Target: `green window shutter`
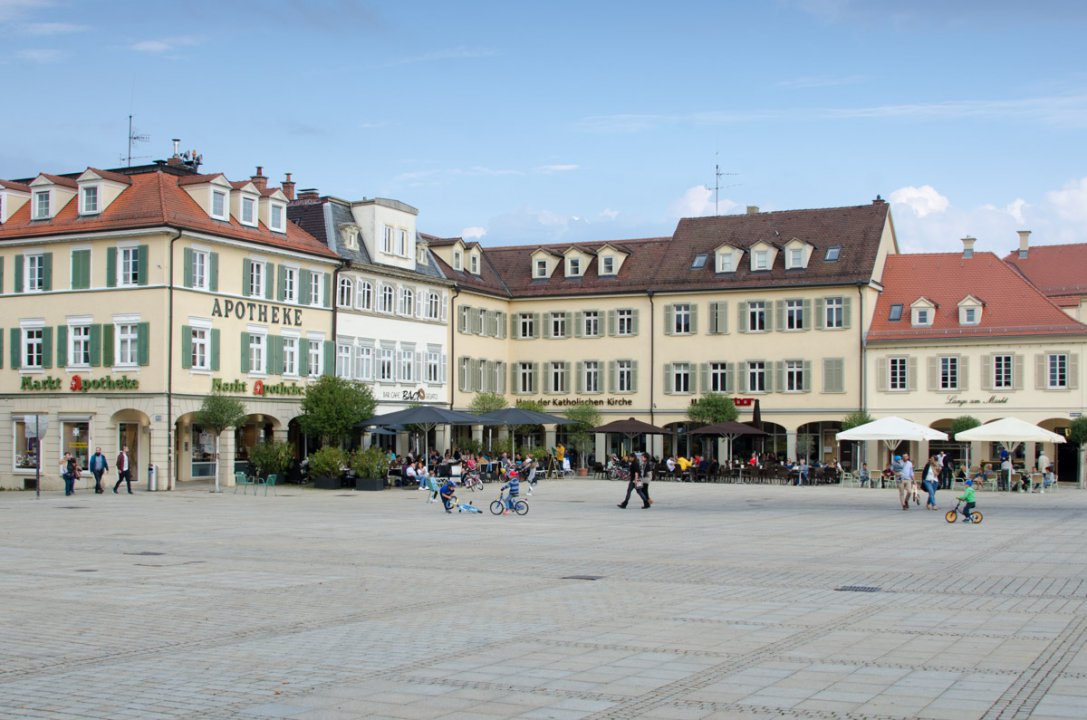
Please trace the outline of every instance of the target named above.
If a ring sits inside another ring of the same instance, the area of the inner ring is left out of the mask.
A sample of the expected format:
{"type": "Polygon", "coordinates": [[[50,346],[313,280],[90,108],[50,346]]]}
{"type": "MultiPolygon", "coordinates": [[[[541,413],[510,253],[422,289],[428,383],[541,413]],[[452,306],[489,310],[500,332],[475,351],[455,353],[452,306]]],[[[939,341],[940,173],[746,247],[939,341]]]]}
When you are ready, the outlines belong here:
{"type": "Polygon", "coordinates": [[[211,329],[210,350],[211,370],[216,372],[220,370],[220,329],[211,329]]]}
{"type": "Polygon", "coordinates": [[[270,300],[275,299],[276,273],[276,265],[270,262],[265,264],[265,299],[270,300]]]}
{"type": "Polygon", "coordinates": [[[112,367],[114,364],[114,326],[112,323],[102,324],[102,350],[103,352],[102,363],[104,367],[112,367]]]}
{"type": "Polygon", "coordinates": [[[825,308],[826,304],[825,299],[819,297],[816,301],[815,327],[820,330],[825,328],[825,308]]]}
{"type": "Polygon", "coordinates": [[[736,384],[735,377],[737,363],[729,362],[724,365],[726,365],[726,369],[724,387],[724,391],[727,393],[733,393],[736,384]]]}
{"type": "Polygon", "coordinates": [[[23,293],[24,268],[24,256],[21,254],[16,254],[14,260],[15,266],[14,289],[14,293],[23,293]]]}
{"type": "Polygon", "coordinates": [[[71,253],[71,289],[88,289],[90,285],[89,271],[90,257],[90,250],[76,250],[71,253]]]}
{"type": "Polygon", "coordinates": [[[608,310],[606,319],[607,325],[606,331],[608,336],[615,336],[617,332],[617,310],[608,310]]]}
{"type": "Polygon", "coordinates": [[[309,373],[309,340],[299,338],[298,343],[298,360],[297,364],[299,376],[303,378],[307,377],[309,373]]]}
{"type": "Polygon", "coordinates": [[[780,330],[786,330],[785,315],[785,300],[777,300],[774,304],[775,325],[780,330]]]}
{"type": "Polygon", "coordinates": [[[549,339],[552,337],[552,323],[553,313],[547,313],[544,315],[545,319],[544,325],[541,329],[542,331],[540,334],[542,338],[549,339]]]}
{"type": "Polygon", "coordinates": [[[674,304],[668,304],[664,306],[664,334],[669,336],[674,334],[674,304]]]}
{"type": "Polygon", "coordinates": [[[785,372],[785,363],[782,361],[776,361],[773,363],[774,369],[773,377],[771,382],[771,378],[767,377],[767,391],[771,392],[775,391],[782,392],[786,389],[784,376],[785,372]]]}
{"type": "Polygon", "coordinates": [[[639,310],[633,308],[631,317],[632,321],[632,335],[638,335],[639,329],[639,310]]]}
{"type": "Polygon", "coordinates": [[[810,330],[812,327],[812,304],[810,299],[804,299],[802,302],[802,325],[804,330],[810,330]]]}
{"type": "Polygon", "coordinates": [[[192,327],[183,325],[181,328],[181,368],[186,369],[191,368],[192,358],[192,327]]]}
{"type": "Polygon", "coordinates": [[[699,363],[699,388],[703,394],[711,391],[709,371],[709,363],[699,363]]]}
{"type": "Polygon", "coordinates": [[[692,303],[689,305],[690,311],[690,334],[694,335],[698,333],[697,326],[698,328],[698,310],[699,308],[697,303],[692,303]]]}
{"type": "Polygon", "coordinates": [[[150,365],[149,351],[150,339],[150,322],[142,322],[137,325],[137,362],[139,366],[146,366],[150,365]]]}
{"type": "MultiPolygon", "coordinates": [[[[964,355],[959,355],[959,366],[958,385],[957,389],[961,391],[968,390],[970,386],[969,379],[969,358],[964,355]]],[[[1069,364],[1070,372],[1073,367],[1072,362],[1073,356],[1069,355],[1069,364]]],[[[1074,381],[1075,375],[1069,374],[1070,383],[1074,381]]],[[[1070,384],[1070,388],[1074,390],[1074,385],[1070,384]]]]}
{"type": "Polygon", "coordinates": [[[918,373],[917,368],[917,358],[911,355],[908,359],[907,369],[908,377],[908,390],[913,393],[917,388],[917,377],[918,373]]]}
{"type": "Polygon", "coordinates": [[[331,275],[328,273],[321,273],[323,299],[323,306],[327,308],[332,307],[331,280],[331,275]]]}
{"type": "Polygon", "coordinates": [[[193,263],[194,253],[191,248],[184,248],[183,255],[183,263],[184,267],[183,276],[183,285],[187,288],[192,288],[194,284],[193,269],[193,263]]]}
{"type": "Polygon", "coordinates": [[[811,362],[805,359],[802,366],[802,372],[803,392],[811,392],[813,384],[813,381],[811,367],[811,362]]]}
{"type": "Polygon", "coordinates": [[[10,328],[10,365],[11,369],[17,369],[21,367],[21,339],[22,332],[20,328],[10,328]]]}
{"type": "Polygon", "coordinates": [[[97,367],[101,366],[101,336],[102,326],[99,324],[91,324],[90,329],[89,345],[90,363],[91,367],[97,367]]]}
{"type": "Polygon", "coordinates": [[[213,292],[218,292],[218,276],[219,254],[215,252],[209,253],[208,282],[209,290],[213,292]]]}
{"type": "Polygon", "coordinates": [[[242,291],[243,296],[248,297],[252,295],[252,275],[251,271],[252,265],[252,261],[248,259],[243,259],[243,268],[242,291]]]}
{"type": "Polygon", "coordinates": [[[889,386],[888,369],[888,359],[884,357],[877,358],[877,391],[884,392],[888,391],[889,386]]]}
{"type": "Polygon", "coordinates": [[[737,384],[740,393],[745,393],[748,391],[749,369],[749,363],[745,361],[746,362],[738,363],[738,368],[740,372],[737,384]]]}
{"type": "MultiPolygon", "coordinates": [[[[4,266],[5,262],[4,257],[0,257],[0,294],[4,293],[4,266]]],[[[2,355],[2,351],[0,351],[0,355],[2,355]]]]}
{"type": "MultiPolygon", "coordinates": [[[[1069,353],[1068,358],[1068,370],[1067,374],[1068,380],[1068,389],[1073,390],[1078,389],[1078,353],[1069,353]]],[[[961,387],[967,387],[966,380],[966,358],[964,357],[962,361],[962,366],[960,378],[961,387]]],[[[2,355],[2,345],[0,345],[0,355],[2,355]]]]}
{"type": "Polygon", "coordinates": [[[298,274],[299,282],[299,289],[298,302],[302,305],[308,305],[310,301],[311,285],[311,273],[307,270],[301,269],[298,274]]]}
{"type": "Polygon", "coordinates": [[[669,395],[673,394],[674,387],[673,366],[670,362],[663,366],[663,383],[662,385],[664,394],[669,395]]]}
{"type": "Polygon", "coordinates": [[[741,302],[737,304],[738,312],[738,318],[737,327],[739,332],[746,333],[749,331],[748,319],[749,321],[748,310],[748,302],[741,302]]]}
{"type": "Polygon", "coordinates": [[[62,368],[67,367],[68,363],[67,350],[67,325],[57,325],[57,367],[62,368]]]}
{"type": "Polygon", "coordinates": [[[580,361],[577,361],[575,367],[575,389],[578,394],[585,392],[584,387],[584,362],[580,361]]]}
{"type": "Polygon", "coordinates": [[[509,325],[510,329],[509,334],[510,337],[515,339],[519,338],[518,327],[517,328],[518,317],[518,313],[511,313],[509,317],[510,322],[509,325]]]}
{"type": "Polygon", "coordinates": [[[608,392],[614,394],[617,390],[617,362],[613,360],[608,362],[608,377],[607,384],[608,392]]]}
{"type": "Polygon", "coordinates": [[[48,291],[52,289],[52,252],[43,253],[43,290],[48,291]]]}
{"type": "Polygon", "coordinates": [[[250,356],[249,352],[250,334],[247,332],[242,332],[240,336],[240,363],[241,373],[246,373],[250,372],[250,356]]]}
{"type": "Polygon", "coordinates": [[[276,299],[282,302],[285,298],[286,274],[287,268],[282,264],[278,266],[277,279],[277,286],[276,299]]]}
{"type": "Polygon", "coordinates": [[[42,329],[42,346],[43,350],[42,355],[43,356],[42,367],[47,369],[52,367],[53,343],[53,328],[47,326],[42,329]]]}
{"type": "Polygon", "coordinates": [[[930,391],[937,391],[939,388],[939,377],[940,359],[936,357],[927,357],[927,373],[928,377],[927,388],[930,391]]]}
{"type": "Polygon", "coordinates": [[[138,248],[137,270],[138,276],[138,285],[143,286],[148,285],[149,257],[149,245],[140,245],[138,248]]]}
{"type": "Polygon", "coordinates": [[[541,363],[532,363],[532,377],[531,390],[534,394],[539,391],[541,380],[541,363]]]}
{"type": "Polygon", "coordinates": [[[537,338],[541,336],[541,331],[542,315],[543,314],[539,313],[532,314],[533,319],[532,324],[533,330],[532,337],[537,338]]]}
{"type": "Polygon", "coordinates": [[[3,340],[4,336],[2,330],[0,330],[0,369],[4,368],[3,367],[3,340]]]}
{"type": "Polygon", "coordinates": [[[573,337],[578,338],[583,337],[584,312],[580,311],[575,311],[573,318],[574,325],[572,335],[573,337]]]}
{"type": "Polygon", "coordinates": [[[335,343],[332,341],[324,341],[323,354],[323,374],[328,375],[335,375],[335,343]]]}
{"type": "Polygon", "coordinates": [[[634,360],[631,364],[631,392],[636,392],[638,388],[638,361],[634,360]]]}
{"type": "Polygon", "coordinates": [[[851,326],[851,297],[843,297],[843,327],[847,329],[851,326]]]}
{"type": "Polygon", "coordinates": [[[117,247],[111,247],[107,249],[106,276],[106,287],[116,287],[117,281],[117,247]]]}
{"type": "Polygon", "coordinates": [[[279,336],[273,336],[269,338],[270,346],[270,361],[269,374],[282,375],[284,371],[284,346],[283,337],[279,336]]]}

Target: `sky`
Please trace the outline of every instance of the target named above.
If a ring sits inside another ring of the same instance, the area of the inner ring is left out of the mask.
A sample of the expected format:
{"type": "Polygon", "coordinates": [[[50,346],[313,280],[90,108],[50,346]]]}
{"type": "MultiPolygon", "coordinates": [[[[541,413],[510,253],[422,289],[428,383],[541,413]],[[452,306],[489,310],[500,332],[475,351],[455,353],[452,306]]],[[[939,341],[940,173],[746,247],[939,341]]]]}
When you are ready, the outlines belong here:
{"type": "Polygon", "coordinates": [[[260,165],[274,183],[290,171],[299,186],[346,199],[390,197],[418,207],[421,232],[479,240],[486,246],[630,239],[670,235],[680,217],[740,213],[752,205],[768,211],[869,204],[878,194],[890,202],[902,252],[959,252],[963,235],[977,237],[976,250],[1003,254],[1018,247],[1017,230],[1032,230],[1031,244],[1087,242],[1087,109],[1087,3],[1077,0],[687,0],[683,2],[344,0],[0,0],[0,71],[4,79],[0,118],[0,179],[124,166],[128,147],[128,116],[147,141],[134,143],[134,165],[170,156],[172,137],[203,155],[203,169],[244,180],[260,165]]]}

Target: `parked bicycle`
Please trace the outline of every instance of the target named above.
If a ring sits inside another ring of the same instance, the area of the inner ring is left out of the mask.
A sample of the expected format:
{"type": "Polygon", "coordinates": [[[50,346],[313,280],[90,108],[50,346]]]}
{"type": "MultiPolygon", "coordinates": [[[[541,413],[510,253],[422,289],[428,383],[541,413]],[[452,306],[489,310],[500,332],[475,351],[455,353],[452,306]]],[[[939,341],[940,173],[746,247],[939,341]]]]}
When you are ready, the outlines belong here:
{"type": "Polygon", "coordinates": [[[466,489],[473,490],[471,491],[483,490],[484,483],[478,470],[472,470],[465,472],[461,479],[461,485],[466,489]]]}

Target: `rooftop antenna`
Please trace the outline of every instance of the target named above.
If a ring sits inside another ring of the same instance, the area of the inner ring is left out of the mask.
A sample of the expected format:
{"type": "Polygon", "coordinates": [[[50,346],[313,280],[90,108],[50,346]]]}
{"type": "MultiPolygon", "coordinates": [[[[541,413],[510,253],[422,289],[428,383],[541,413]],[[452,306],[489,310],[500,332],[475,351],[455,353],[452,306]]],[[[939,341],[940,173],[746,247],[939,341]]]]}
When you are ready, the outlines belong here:
{"type": "MultiPolygon", "coordinates": [[[[719,216],[719,190],[721,189],[719,184],[721,176],[732,176],[737,175],[737,173],[731,172],[722,172],[716,160],[719,154],[715,152],[715,182],[714,186],[715,204],[715,216],[719,216]]],[[[729,188],[733,186],[725,186],[729,188]]]]}
{"type": "Polygon", "coordinates": [[[131,167],[133,157],[132,155],[133,143],[138,142],[149,142],[150,136],[146,134],[141,134],[135,131],[133,125],[133,114],[128,116],[128,151],[126,161],[128,167],[131,167]]]}

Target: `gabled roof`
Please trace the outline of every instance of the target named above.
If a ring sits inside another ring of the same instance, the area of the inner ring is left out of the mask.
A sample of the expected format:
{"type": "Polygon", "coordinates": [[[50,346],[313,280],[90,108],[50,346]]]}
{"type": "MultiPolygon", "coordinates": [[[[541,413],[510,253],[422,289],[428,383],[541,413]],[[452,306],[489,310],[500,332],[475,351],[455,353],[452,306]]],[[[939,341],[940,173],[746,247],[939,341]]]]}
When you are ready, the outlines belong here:
{"type": "Polygon", "coordinates": [[[24,193],[29,193],[30,189],[29,185],[22,183],[4,180],[0,180],[0,187],[24,193]]]}
{"type": "Polygon", "coordinates": [[[31,221],[29,204],[22,206],[0,229],[0,242],[24,238],[92,232],[103,232],[165,226],[180,228],[336,259],[337,255],[308,233],[292,223],[287,224],[286,233],[273,232],[260,222],[257,227],[242,226],[233,217],[229,221],[213,220],[180,185],[192,184],[193,178],[202,177],[205,182],[220,175],[192,176],[180,177],[160,170],[130,176],[132,184],[97,216],[78,216],[77,202],[67,202],[52,219],[31,221]]]}
{"type": "Polygon", "coordinates": [[[45,173],[40,173],[35,180],[38,178],[44,178],[53,184],[75,189],[79,188],[77,182],[73,179],[69,177],[58,176],[45,173]]]}
{"type": "Polygon", "coordinates": [[[88,167],[84,173],[90,172],[98,176],[99,178],[126,185],[131,185],[132,183],[131,176],[126,175],[110,171],[107,171],[92,167],[88,167]]]}
{"type": "Polygon", "coordinates": [[[961,253],[897,254],[888,257],[883,274],[884,290],[878,299],[868,337],[868,342],[915,340],[928,342],[937,339],[983,337],[989,340],[1001,337],[1060,335],[1087,335],[1087,326],[1074,320],[994,254],[982,252],[965,259],[961,253]],[[908,313],[904,313],[901,320],[893,322],[888,319],[891,306],[897,304],[907,308],[922,297],[936,305],[931,326],[912,327],[908,313]],[[960,325],[958,302],[968,296],[984,300],[984,308],[978,325],[960,325]]]}
{"type": "Polygon", "coordinates": [[[1087,243],[1033,246],[1029,248],[1027,258],[1020,259],[1017,250],[1004,257],[1004,261],[1014,268],[1041,291],[1059,304],[1078,304],[1077,298],[1087,294],[1087,243]]]}
{"type": "Polygon", "coordinates": [[[210,173],[206,174],[189,175],[182,177],[178,180],[178,186],[185,186],[209,183],[218,178],[221,178],[225,184],[230,184],[226,179],[224,173],[210,173]]]}

